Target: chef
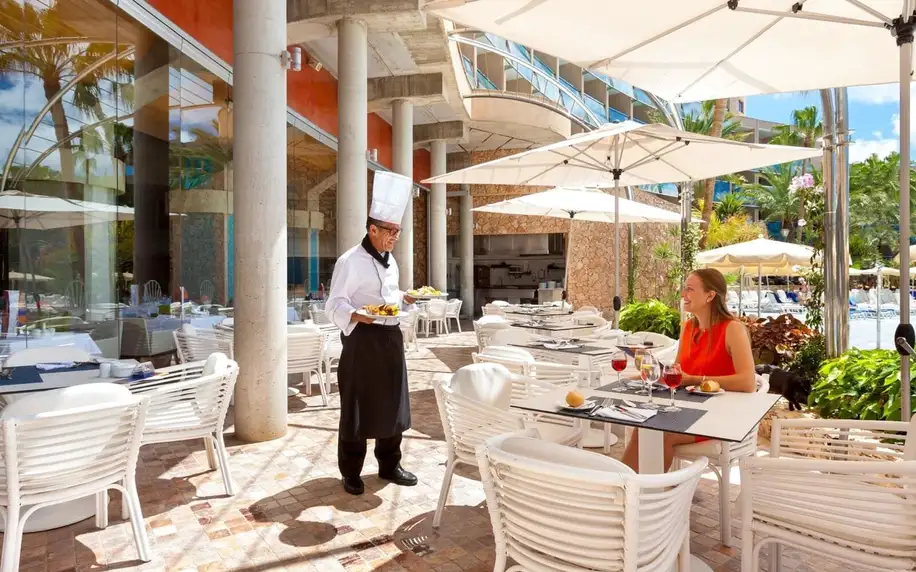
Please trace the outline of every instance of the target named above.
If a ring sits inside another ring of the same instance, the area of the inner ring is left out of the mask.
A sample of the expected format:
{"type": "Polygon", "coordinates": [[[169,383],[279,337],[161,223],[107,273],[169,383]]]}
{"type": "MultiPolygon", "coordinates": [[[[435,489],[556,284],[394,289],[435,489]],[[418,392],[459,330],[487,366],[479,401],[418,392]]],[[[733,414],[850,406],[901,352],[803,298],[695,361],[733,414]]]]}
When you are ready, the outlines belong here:
{"type": "Polygon", "coordinates": [[[333,272],[326,312],[341,331],[342,350],[338,368],[338,381],[341,403],[338,443],[338,464],[345,492],[356,495],[363,494],[364,486],[360,475],[367,450],[367,439],[374,439],[380,478],[404,486],[416,485],[417,477],[400,466],[402,433],[411,426],[407,376],[403,340],[398,318],[374,319],[357,312],[364,306],[390,304],[405,310],[416,301],[399,290],[399,270],[391,252],[400,235],[400,224],[408,202],[412,198],[413,184],[410,178],[393,173],[377,171],[374,176],[372,199],[366,234],[361,243],[351,248],[338,259],[333,272]]]}

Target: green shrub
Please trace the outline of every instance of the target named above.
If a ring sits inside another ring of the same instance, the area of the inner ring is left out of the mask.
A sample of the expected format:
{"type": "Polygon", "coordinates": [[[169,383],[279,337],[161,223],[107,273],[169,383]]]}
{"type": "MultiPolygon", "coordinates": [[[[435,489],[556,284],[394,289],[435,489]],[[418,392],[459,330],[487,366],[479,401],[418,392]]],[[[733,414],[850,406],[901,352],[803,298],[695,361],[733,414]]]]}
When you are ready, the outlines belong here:
{"type": "Polygon", "coordinates": [[[824,337],[818,334],[807,340],[797,351],[787,367],[787,370],[798,375],[804,380],[811,382],[817,379],[818,373],[822,366],[826,357],[826,346],[824,337]]]}
{"type": "MultiPolygon", "coordinates": [[[[830,418],[874,420],[900,420],[901,415],[900,398],[900,358],[894,350],[865,350],[853,349],[836,358],[823,362],[809,398],[809,405],[814,408],[821,417],[830,418]]],[[[911,388],[916,386],[911,380],[911,388]]]]}
{"type": "Polygon", "coordinates": [[[680,332],[680,315],[678,311],[658,300],[651,300],[647,302],[636,302],[628,304],[621,309],[619,324],[621,329],[633,332],[650,332],[662,334],[674,339],[678,339],[680,332]]]}

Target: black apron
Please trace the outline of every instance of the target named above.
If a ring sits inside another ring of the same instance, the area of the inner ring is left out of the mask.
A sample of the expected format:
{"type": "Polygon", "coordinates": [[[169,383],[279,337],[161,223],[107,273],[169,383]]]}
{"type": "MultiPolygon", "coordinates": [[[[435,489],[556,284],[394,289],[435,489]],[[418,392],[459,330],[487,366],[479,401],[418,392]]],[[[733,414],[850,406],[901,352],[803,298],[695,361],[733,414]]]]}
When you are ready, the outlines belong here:
{"type": "Polygon", "coordinates": [[[343,347],[338,367],[338,382],[341,404],[339,434],[340,440],[382,439],[396,436],[411,427],[408,380],[402,333],[398,325],[387,326],[358,323],[349,336],[340,335],[343,347]]]}

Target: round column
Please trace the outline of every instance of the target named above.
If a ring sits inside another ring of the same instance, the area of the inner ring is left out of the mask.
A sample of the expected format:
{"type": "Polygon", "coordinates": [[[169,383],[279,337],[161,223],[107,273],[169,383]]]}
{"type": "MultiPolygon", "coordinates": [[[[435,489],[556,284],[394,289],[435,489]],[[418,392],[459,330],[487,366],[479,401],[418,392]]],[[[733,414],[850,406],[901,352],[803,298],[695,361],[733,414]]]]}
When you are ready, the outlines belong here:
{"type": "Polygon", "coordinates": [[[343,17],[338,23],[338,151],[337,168],[338,172],[337,197],[337,250],[339,255],[359,243],[365,234],[365,225],[368,214],[367,195],[367,51],[368,51],[366,22],[343,17]]]}
{"type": "Polygon", "coordinates": [[[473,246],[474,230],[473,211],[473,198],[471,194],[469,185],[462,185],[461,189],[463,193],[460,199],[460,233],[459,237],[460,255],[460,294],[462,301],[462,306],[465,310],[466,315],[473,319],[475,311],[474,297],[473,246]]]}
{"type": "MultiPolygon", "coordinates": [[[[430,276],[431,286],[443,292],[447,292],[447,264],[446,257],[447,229],[446,206],[446,183],[435,183],[431,185],[429,214],[430,218],[430,276]]],[[[431,176],[446,174],[446,142],[441,140],[431,141],[431,176]]]]}
{"type": "MultiPolygon", "coordinates": [[[[395,100],[392,105],[393,171],[413,179],[413,104],[408,100],[395,100]]],[[[402,231],[399,240],[395,246],[394,255],[398,265],[400,274],[400,288],[405,291],[413,288],[414,268],[413,199],[408,202],[401,224],[402,231]]]]}
{"type": "Polygon", "coordinates": [[[235,433],[241,439],[251,443],[284,437],[287,429],[286,265],[287,261],[286,191],[287,187],[286,144],[286,72],[278,58],[286,46],[286,0],[264,0],[259,2],[233,2],[234,34],[234,238],[236,267],[235,292],[235,356],[240,368],[235,397],[235,433]]]}

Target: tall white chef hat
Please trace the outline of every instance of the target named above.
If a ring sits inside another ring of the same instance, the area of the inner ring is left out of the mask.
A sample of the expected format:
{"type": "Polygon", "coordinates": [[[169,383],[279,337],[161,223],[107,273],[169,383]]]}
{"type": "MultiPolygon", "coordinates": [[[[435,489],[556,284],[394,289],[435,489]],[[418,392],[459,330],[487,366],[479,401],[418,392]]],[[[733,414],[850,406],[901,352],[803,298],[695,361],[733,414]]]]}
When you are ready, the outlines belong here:
{"type": "Polygon", "coordinates": [[[372,198],[369,217],[379,221],[397,224],[401,224],[408,202],[412,198],[413,182],[409,177],[396,173],[384,171],[376,171],[374,175],[372,198]]]}

